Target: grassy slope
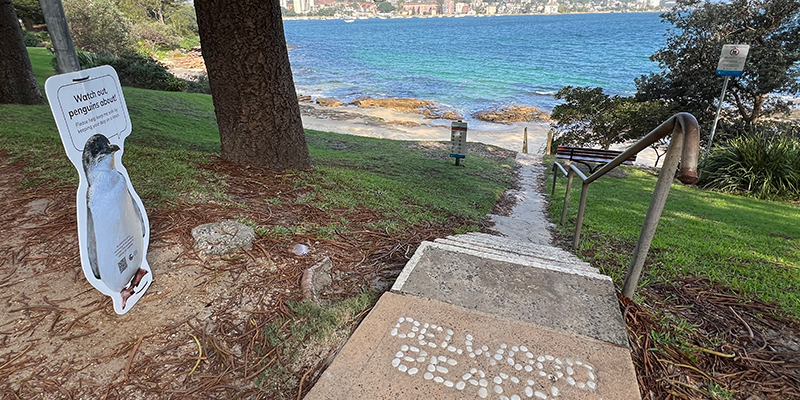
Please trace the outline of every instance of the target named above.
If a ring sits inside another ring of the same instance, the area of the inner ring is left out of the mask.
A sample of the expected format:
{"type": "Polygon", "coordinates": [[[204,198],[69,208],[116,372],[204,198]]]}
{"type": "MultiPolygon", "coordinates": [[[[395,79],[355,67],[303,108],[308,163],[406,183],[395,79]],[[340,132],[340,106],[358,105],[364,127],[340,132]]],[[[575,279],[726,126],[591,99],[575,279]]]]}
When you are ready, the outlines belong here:
{"type": "MultiPolygon", "coordinates": [[[[705,276],[716,282],[767,301],[776,301],[786,310],[800,317],[800,206],[793,204],[766,201],[700,190],[675,183],[672,187],[647,259],[652,263],[645,270],[641,283],[649,281],[665,281],[682,276],[705,276]]],[[[643,222],[652,194],[656,178],[652,173],[629,168],[627,177],[621,179],[605,177],[590,185],[585,219],[583,250],[621,285],[643,222]]],[[[578,205],[580,185],[574,185],[569,208],[570,220],[563,232],[571,236],[578,205]]],[[[565,179],[559,179],[560,184],[551,200],[551,214],[559,219],[563,203],[565,179]]]]}
{"type": "MultiPolygon", "coordinates": [[[[302,173],[303,183],[319,189],[311,201],[319,208],[362,206],[401,216],[410,226],[422,220],[443,222],[455,216],[460,217],[468,229],[486,214],[511,180],[513,161],[508,155],[489,158],[470,156],[465,168],[455,168],[447,157],[430,157],[430,151],[424,151],[407,142],[373,139],[307,130],[307,139],[315,170],[302,173]]],[[[149,207],[168,203],[182,194],[218,190],[199,183],[206,172],[196,167],[219,152],[219,137],[211,97],[207,95],[153,91],[126,87],[123,90],[134,130],[126,143],[126,153],[123,160],[140,195],[149,207]]],[[[0,152],[5,150],[12,159],[28,158],[29,185],[51,182],[57,184],[76,183],[77,174],[64,156],[60,139],[48,106],[0,105],[0,152]]],[[[29,48],[31,59],[40,84],[53,73],[50,63],[52,55],[43,48],[29,48]]]]}

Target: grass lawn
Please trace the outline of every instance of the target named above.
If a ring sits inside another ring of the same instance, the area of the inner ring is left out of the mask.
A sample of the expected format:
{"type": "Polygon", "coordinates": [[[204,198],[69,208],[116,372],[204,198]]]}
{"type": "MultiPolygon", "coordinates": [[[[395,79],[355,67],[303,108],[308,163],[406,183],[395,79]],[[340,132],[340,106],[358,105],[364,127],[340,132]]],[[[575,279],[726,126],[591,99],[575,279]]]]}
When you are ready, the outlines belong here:
{"type": "MultiPolygon", "coordinates": [[[[241,378],[258,386],[245,390],[267,391],[274,397],[296,398],[305,372],[321,365],[330,350],[340,345],[376,299],[375,292],[389,286],[421,240],[478,229],[514,177],[514,152],[475,143],[468,144],[469,155],[462,167],[455,167],[445,143],[385,140],[307,130],[306,139],[314,168],[307,171],[274,171],[228,163],[219,158],[219,133],[210,95],[154,91],[122,87],[132,123],[132,133],[126,140],[124,163],[150,217],[152,244],[175,250],[180,256],[157,267],[164,270],[181,269],[183,275],[204,277],[201,285],[193,282],[182,296],[190,303],[225,285],[214,301],[204,300],[204,313],[214,313],[217,323],[214,339],[196,341],[203,348],[240,348],[252,365],[246,374],[230,372],[224,350],[207,358],[197,370],[222,372],[218,379],[229,383],[241,378]],[[253,225],[257,234],[253,251],[207,260],[193,256],[191,229],[199,224],[232,218],[253,225]],[[299,282],[305,270],[327,256],[335,266],[335,281],[321,308],[304,299],[299,282]],[[308,255],[292,253],[294,244],[307,244],[308,255]],[[235,333],[229,327],[247,328],[248,334],[235,333]],[[273,351],[280,351],[281,362],[274,362],[273,351]],[[249,314],[249,307],[258,307],[258,313],[249,314]]],[[[64,228],[61,239],[75,234],[72,206],[78,175],[66,156],[48,104],[34,106],[0,105],[0,162],[10,182],[19,182],[20,204],[51,195],[65,209],[57,223],[64,228]]],[[[51,54],[42,48],[28,48],[40,86],[52,73],[51,54]]],[[[181,324],[168,327],[170,346],[195,345],[181,324]]],[[[151,368],[147,374],[133,379],[172,386],[172,374],[151,368]]],[[[75,248],[47,248],[40,259],[74,260],[75,248]]],[[[109,328],[98,341],[109,347],[116,346],[114,330],[109,328]]],[[[87,386],[83,389],[87,398],[101,397],[87,386]]],[[[79,270],[78,261],[62,264],[71,271],[79,270]]],[[[41,230],[30,228],[19,235],[36,235],[41,230]]],[[[0,269],[0,275],[10,276],[17,272],[0,269]]],[[[152,300],[172,295],[168,289],[152,300]]],[[[151,350],[150,357],[163,357],[158,350],[151,350]]],[[[32,393],[46,389],[31,384],[32,393]]],[[[16,196],[2,198],[14,205],[16,196]]],[[[174,306],[168,309],[173,314],[180,314],[174,306]]]]}
{"type": "MultiPolygon", "coordinates": [[[[513,170],[513,153],[475,144],[486,157],[477,154],[471,155],[464,168],[454,167],[442,146],[366,138],[315,131],[306,131],[307,141],[315,170],[298,173],[296,186],[310,186],[314,191],[307,202],[321,209],[363,207],[394,216],[384,229],[401,229],[425,221],[439,223],[458,220],[458,230],[474,230],[512,180],[513,170]]],[[[124,161],[134,185],[148,208],[162,206],[190,193],[199,193],[201,198],[210,193],[219,193],[220,189],[209,183],[208,172],[197,166],[208,162],[210,157],[219,153],[219,136],[210,95],[154,91],[125,87],[123,91],[134,129],[127,139],[124,161]]],[[[77,173],[65,157],[60,139],[48,106],[0,105],[0,149],[13,161],[25,159],[25,168],[29,174],[25,185],[77,183],[77,173]]],[[[28,48],[39,84],[53,73],[50,63],[52,55],[44,48],[28,48]]]]}
{"type": "MultiPolygon", "coordinates": [[[[682,185],[676,181],[672,188],[656,232],[640,284],[663,282],[686,276],[708,277],[712,282],[730,287],[745,296],[778,303],[783,309],[796,316],[800,316],[800,205],[760,200],[708,191],[682,185]]],[[[589,186],[581,249],[581,253],[621,286],[649,204],[657,177],[653,173],[632,168],[624,168],[628,176],[623,178],[604,177],[589,186]]],[[[561,228],[563,234],[572,236],[580,192],[580,184],[575,183],[571,195],[567,223],[561,228]]],[[[566,179],[560,178],[549,208],[554,221],[561,217],[566,179]]]]}

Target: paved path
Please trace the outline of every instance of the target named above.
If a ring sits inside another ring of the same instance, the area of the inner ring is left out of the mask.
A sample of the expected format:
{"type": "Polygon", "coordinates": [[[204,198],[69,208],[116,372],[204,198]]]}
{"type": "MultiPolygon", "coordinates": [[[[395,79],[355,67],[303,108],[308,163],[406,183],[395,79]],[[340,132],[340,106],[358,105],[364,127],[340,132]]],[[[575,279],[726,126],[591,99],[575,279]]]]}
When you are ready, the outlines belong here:
{"type": "Polygon", "coordinates": [[[497,232],[508,237],[476,233],[452,236],[422,243],[401,273],[391,290],[383,295],[306,397],[312,399],[486,399],[510,400],[533,399],[546,400],[575,399],[641,399],[627,341],[627,335],[611,279],[568,252],[551,246],[544,198],[540,191],[544,167],[536,156],[519,155],[521,188],[513,193],[518,201],[509,217],[491,216],[497,232]]]}
{"type": "Polygon", "coordinates": [[[549,245],[552,240],[549,230],[550,223],[547,217],[547,202],[543,194],[545,169],[540,155],[535,155],[518,153],[516,160],[519,170],[519,189],[510,191],[506,194],[513,196],[516,200],[516,204],[509,216],[489,215],[495,225],[493,229],[504,236],[517,241],[545,245],[549,245]]]}

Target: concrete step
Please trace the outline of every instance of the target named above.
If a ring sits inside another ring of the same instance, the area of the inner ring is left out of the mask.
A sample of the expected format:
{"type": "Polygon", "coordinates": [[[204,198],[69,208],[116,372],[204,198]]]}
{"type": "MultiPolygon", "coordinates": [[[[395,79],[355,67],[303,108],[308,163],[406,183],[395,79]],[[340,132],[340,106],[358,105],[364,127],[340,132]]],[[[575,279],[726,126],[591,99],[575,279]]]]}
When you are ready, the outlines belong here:
{"type": "Polygon", "coordinates": [[[530,264],[531,258],[512,253],[502,254],[431,242],[423,242],[403,270],[392,288],[392,292],[403,293],[446,302],[472,310],[480,311],[592,338],[625,347],[627,343],[626,329],[619,310],[612,281],[608,276],[580,269],[562,267],[558,262],[530,264]]]}
{"type": "MultiPolygon", "coordinates": [[[[307,396],[306,400],[373,399],[483,399],[592,400],[606,399],[625,400],[641,400],[634,370],[628,348],[507,317],[417,296],[389,292],[384,294],[307,396]]],[[[438,249],[428,248],[427,254],[438,249]]]]}
{"type": "Polygon", "coordinates": [[[574,255],[561,249],[556,248],[548,245],[538,245],[516,241],[512,239],[479,233],[472,233],[470,234],[449,236],[442,239],[436,239],[435,242],[490,252],[502,254],[507,253],[515,254],[524,257],[533,258],[535,262],[548,264],[554,261],[563,267],[570,267],[600,274],[598,269],[593,267],[588,263],[581,260],[574,255]]]}

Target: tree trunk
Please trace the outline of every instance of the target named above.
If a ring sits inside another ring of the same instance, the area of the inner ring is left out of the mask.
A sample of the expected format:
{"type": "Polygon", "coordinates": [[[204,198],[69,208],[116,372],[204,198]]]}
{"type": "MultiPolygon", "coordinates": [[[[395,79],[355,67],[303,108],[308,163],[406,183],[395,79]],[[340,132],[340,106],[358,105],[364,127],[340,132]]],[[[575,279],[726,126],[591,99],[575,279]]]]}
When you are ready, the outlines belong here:
{"type": "Polygon", "coordinates": [[[74,46],[64,12],[61,0],[40,0],[40,4],[42,8],[47,27],[54,48],[59,69],[59,73],[65,73],[77,71],[81,69],[74,46]]]}
{"type": "Polygon", "coordinates": [[[22,17],[23,18],[19,18],[23,21],[23,24],[25,28],[25,30],[32,33],[34,30],[34,28],[32,20],[30,18],[22,17]]]}
{"type": "Polygon", "coordinates": [[[206,65],[220,133],[222,158],[233,162],[279,170],[310,168],[310,161],[288,55],[279,3],[275,0],[194,0],[203,54],[206,65]]]}
{"type": "Polygon", "coordinates": [[[10,0],[0,0],[0,104],[43,104],[44,100],[33,72],[31,62],[24,43],[23,34],[16,12],[10,0]]]}

